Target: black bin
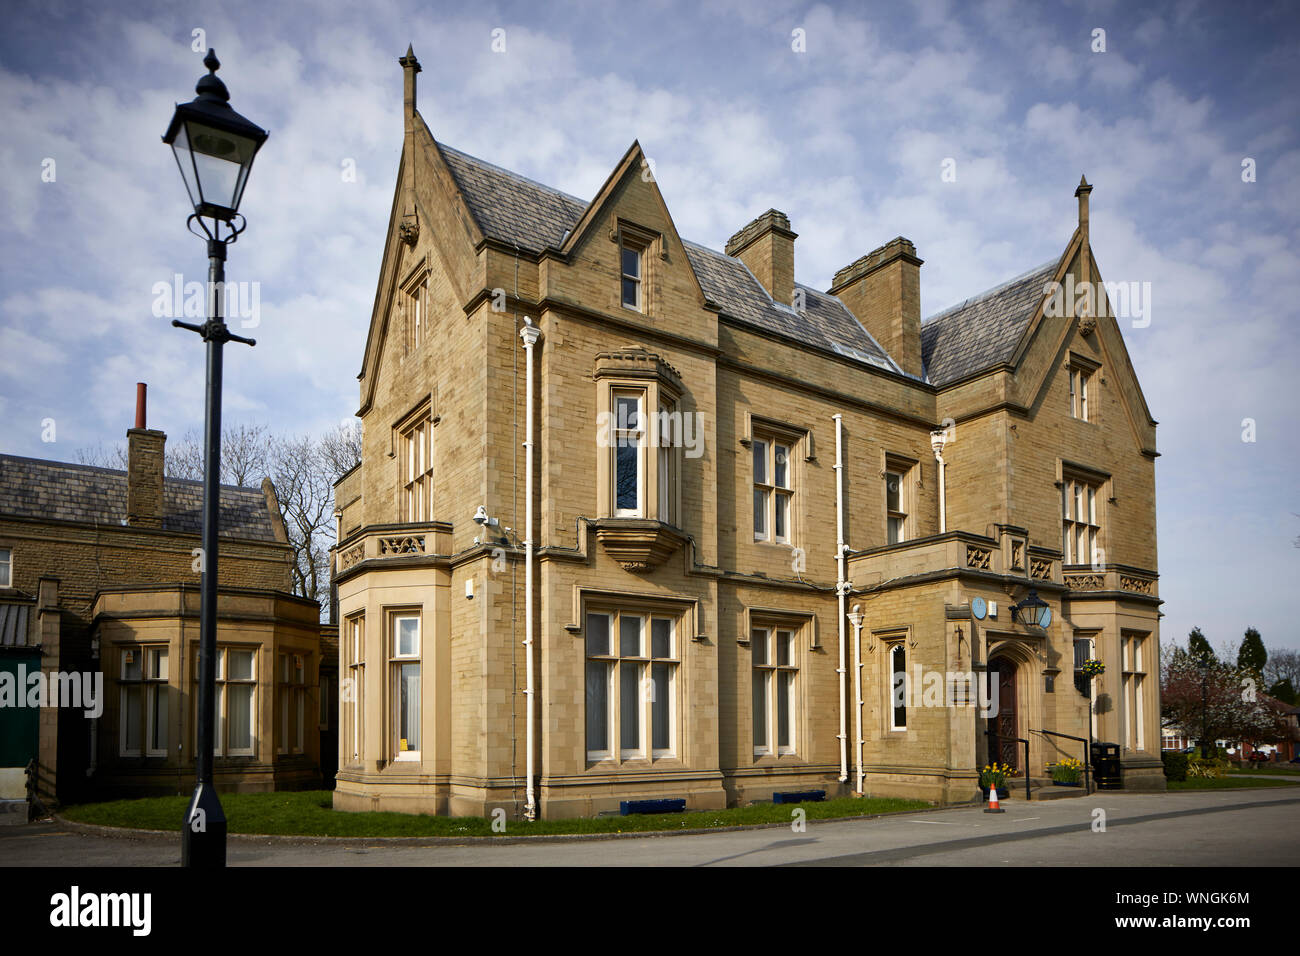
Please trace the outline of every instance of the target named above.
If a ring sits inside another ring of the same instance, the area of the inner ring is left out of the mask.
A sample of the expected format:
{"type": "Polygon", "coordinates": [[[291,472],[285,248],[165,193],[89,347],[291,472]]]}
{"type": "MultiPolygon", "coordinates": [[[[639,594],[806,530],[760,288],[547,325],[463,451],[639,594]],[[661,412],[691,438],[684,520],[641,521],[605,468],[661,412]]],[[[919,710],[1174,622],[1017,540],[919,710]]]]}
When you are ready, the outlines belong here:
{"type": "Polygon", "coordinates": [[[1091,759],[1094,779],[1098,790],[1109,790],[1122,789],[1122,773],[1120,761],[1120,749],[1118,744],[1112,743],[1096,742],[1091,745],[1091,759]]]}

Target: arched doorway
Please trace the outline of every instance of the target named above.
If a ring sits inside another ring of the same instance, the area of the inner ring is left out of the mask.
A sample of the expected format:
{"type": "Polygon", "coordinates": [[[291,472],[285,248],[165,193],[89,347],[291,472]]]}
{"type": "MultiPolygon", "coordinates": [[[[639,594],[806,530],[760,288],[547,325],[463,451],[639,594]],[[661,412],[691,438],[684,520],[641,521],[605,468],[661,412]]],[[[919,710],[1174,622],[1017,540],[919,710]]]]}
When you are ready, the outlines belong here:
{"type": "Polygon", "coordinates": [[[1006,657],[999,657],[990,661],[988,670],[990,683],[997,687],[997,713],[988,718],[989,744],[989,761],[1003,763],[1018,771],[1022,769],[1019,765],[1021,746],[1015,738],[1019,737],[1018,707],[1016,674],[1017,668],[1015,662],[1006,657]]]}

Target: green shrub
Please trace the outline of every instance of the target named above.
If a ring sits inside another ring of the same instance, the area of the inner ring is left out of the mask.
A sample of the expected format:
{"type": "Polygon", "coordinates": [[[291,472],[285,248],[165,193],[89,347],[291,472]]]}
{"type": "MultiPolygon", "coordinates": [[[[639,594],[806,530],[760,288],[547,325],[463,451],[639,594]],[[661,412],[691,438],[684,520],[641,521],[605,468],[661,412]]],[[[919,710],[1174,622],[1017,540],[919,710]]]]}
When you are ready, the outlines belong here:
{"type": "Polygon", "coordinates": [[[1165,751],[1162,755],[1165,776],[1167,780],[1182,782],[1187,779],[1188,763],[1188,755],[1180,752],[1173,752],[1165,751]]]}

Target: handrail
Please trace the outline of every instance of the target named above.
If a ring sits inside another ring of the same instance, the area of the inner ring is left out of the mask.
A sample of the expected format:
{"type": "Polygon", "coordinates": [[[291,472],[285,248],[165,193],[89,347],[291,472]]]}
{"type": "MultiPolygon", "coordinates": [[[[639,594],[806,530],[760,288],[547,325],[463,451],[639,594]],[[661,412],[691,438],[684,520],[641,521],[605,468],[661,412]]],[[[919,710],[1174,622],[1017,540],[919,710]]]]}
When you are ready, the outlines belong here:
{"type": "Polygon", "coordinates": [[[1042,734],[1060,737],[1077,741],[1084,744],[1084,773],[1085,795],[1091,794],[1090,759],[1091,741],[1085,738],[1043,729],[1034,731],[1042,734]]]}
{"type": "Polygon", "coordinates": [[[1025,764],[1024,768],[1026,792],[1026,801],[1031,800],[1030,785],[1029,756],[1029,743],[1028,739],[999,734],[993,731],[986,730],[984,732],[986,736],[996,737],[1001,740],[1013,740],[1023,744],[1025,748],[1025,764]]]}

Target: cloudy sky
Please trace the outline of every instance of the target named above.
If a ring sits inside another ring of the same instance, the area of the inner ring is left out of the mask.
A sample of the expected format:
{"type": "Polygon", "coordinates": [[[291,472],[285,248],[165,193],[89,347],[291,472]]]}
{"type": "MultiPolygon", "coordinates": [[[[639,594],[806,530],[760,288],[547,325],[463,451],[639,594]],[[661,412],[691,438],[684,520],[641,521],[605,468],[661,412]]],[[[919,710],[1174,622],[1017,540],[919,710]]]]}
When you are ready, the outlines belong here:
{"type": "Polygon", "coordinates": [[[1158,428],[1157,494],[1165,638],[1181,640],[1197,624],[1217,646],[1256,625],[1269,646],[1300,646],[1288,602],[1300,577],[1297,398],[1300,249],[1300,17],[1291,4],[948,2],[850,4],[734,2],[546,3],[118,4],[21,1],[7,5],[0,66],[0,452],[74,461],[78,448],[119,440],[131,422],[136,380],[150,383],[150,425],[177,437],[202,423],[202,345],[153,314],[155,283],[205,278],[203,244],[185,232],[186,197],[170,151],[159,142],[176,101],[190,99],[206,44],[217,48],[235,109],[271,130],[243,202],[250,228],[231,251],[228,279],[260,282],[259,346],[226,348],[225,420],[266,422],[279,431],[320,431],[351,415],[401,144],[401,72],[396,60],[411,42],[421,62],[419,108],[439,140],[581,197],[591,197],[633,139],[640,139],[682,235],[715,247],[769,205],[788,212],[796,231],[799,280],[824,289],[836,269],[900,233],[914,241],[922,258],[922,315],[928,315],[1060,254],[1075,224],[1074,186],[1083,172],[1092,184],[1092,240],[1105,279],[1151,283],[1150,324],[1122,330],[1158,428]],[[1254,420],[1254,441],[1243,441],[1243,419],[1254,420]]]}

